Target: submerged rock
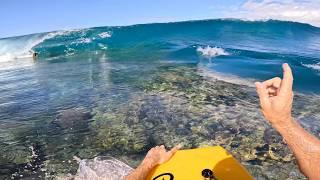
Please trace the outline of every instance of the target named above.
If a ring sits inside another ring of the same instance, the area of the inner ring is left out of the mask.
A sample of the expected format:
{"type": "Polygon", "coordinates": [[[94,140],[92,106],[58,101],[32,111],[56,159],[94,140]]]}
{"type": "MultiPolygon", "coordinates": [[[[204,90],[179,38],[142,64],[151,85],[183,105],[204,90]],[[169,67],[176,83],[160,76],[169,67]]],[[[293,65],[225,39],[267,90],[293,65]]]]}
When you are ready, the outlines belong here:
{"type": "Polygon", "coordinates": [[[56,124],[60,127],[64,129],[68,129],[76,128],[74,129],[81,128],[87,125],[88,121],[88,120],[92,118],[92,114],[88,111],[84,109],[78,108],[74,108],[76,109],[69,109],[61,111],[59,113],[56,117],[54,121],[52,123],[56,124]]]}

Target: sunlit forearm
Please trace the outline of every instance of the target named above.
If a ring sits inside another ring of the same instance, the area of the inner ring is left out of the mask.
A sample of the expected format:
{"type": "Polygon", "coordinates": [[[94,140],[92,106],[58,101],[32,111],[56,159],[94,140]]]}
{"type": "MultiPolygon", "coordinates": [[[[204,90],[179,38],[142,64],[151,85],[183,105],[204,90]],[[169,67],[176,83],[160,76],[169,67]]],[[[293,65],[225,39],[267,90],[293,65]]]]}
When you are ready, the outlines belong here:
{"type": "Polygon", "coordinates": [[[320,141],[314,136],[310,134],[299,125],[294,119],[290,119],[286,125],[280,125],[282,126],[274,125],[274,126],[279,132],[281,134],[291,150],[292,150],[299,164],[301,171],[310,179],[320,179],[320,141]]]}

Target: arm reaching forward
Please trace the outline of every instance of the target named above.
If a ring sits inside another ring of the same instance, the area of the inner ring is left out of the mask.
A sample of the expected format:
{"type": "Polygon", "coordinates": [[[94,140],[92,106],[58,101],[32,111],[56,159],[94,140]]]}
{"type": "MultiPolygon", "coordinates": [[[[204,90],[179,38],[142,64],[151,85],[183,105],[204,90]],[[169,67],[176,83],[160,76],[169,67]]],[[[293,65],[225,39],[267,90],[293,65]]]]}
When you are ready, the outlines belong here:
{"type": "Polygon", "coordinates": [[[156,166],[160,164],[164,163],[170,159],[178,149],[180,149],[181,146],[179,145],[173,148],[169,151],[166,151],[164,145],[160,145],[162,146],[157,146],[148,151],[147,155],[139,166],[127,176],[126,175],[125,180],[142,180],[146,179],[151,170],[156,166]]]}
{"type": "Polygon", "coordinates": [[[317,138],[310,134],[305,130],[292,118],[291,114],[293,99],[293,93],[292,89],[293,83],[293,77],[291,69],[288,64],[283,64],[283,80],[277,77],[266,81],[262,83],[258,82],[255,83],[260,100],[262,111],[265,117],[276,130],[282,135],[289,147],[293,152],[298,162],[300,169],[308,178],[312,180],[316,180],[320,179],[320,142],[317,138]]]}

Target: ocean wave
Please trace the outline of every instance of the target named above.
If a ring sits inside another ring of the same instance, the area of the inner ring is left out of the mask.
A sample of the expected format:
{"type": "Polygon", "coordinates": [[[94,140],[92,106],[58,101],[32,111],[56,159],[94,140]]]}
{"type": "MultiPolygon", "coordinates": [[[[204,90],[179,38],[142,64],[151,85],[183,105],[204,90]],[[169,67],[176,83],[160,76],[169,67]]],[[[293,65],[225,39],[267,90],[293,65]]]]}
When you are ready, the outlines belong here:
{"type": "Polygon", "coordinates": [[[98,28],[90,28],[88,29],[84,29],[61,35],[62,36],[57,36],[34,47],[33,50],[39,53],[39,57],[44,58],[49,58],[57,56],[68,56],[80,53],[87,52],[93,52],[101,50],[106,50],[107,48],[108,40],[111,36],[111,31],[107,29],[103,28],[104,29],[98,28]]]}
{"type": "Polygon", "coordinates": [[[319,63],[313,64],[303,64],[302,62],[302,65],[308,68],[310,68],[314,70],[320,71],[320,61],[319,63]]]}
{"type": "Polygon", "coordinates": [[[222,48],[216,47],[212,47],[208,46],[206,47],[199,47],[197,48],[197,52],[200,52],[202,56],[208,57],[210,58],[218,56],[225,56],[230,54],[227,52],[222,48]]]}
{"type": "Polygon", "coordinates": [[[50,58],[56,56],[61,56],[72,53],[91,52],[109,49],[109,52],[119,48],[137,47],[135,44],[145,48],[139,48],[142,50],[151,46],[154,47],[154,51],[167,51],[174,50],[174,54],[169,55],[175,59],[179,58],[186,59],[198,59],[199,55],[207,58],[211,58],[230,55],[235,56],[242,56],[257,59],[263,59],[269,63],[275,59],[295,59],[295,57],[311,57],[320,53],[314,50],[319,48],[318,38],[320,34],[320,29],[303,25],[299,23],[276,21],[256,22],[248,22],[240,20],[221,19],[217,20],[194,21],[151,24],[145,24],[132,26],[114,27],[99,27],[66,31],[59,31],[48,33],[44,33],[4,39],[0,39],[0,60],[6,60],[32,57],[32,51],[39,52],[39,58],[50,58]],[[290,43],[296,45],[291,47],[283,46],[284,43],[277,44],[280,37],[283,43],[288,39],[290,43]],[[313,39],[311,41],[303,41],[302,39],[313,39]],[[300,50],[302,47],[306,49],[302,53],[300,50]],[[301,39],[297,43],[294,39],[301,39]],[[211,45],[213,41],[217,47],[211,45]],[[227,51],[221,47],[228,48],[227,51]],[[153,44],[159,45],[156,48],[153,44]],[[182,32],[181,29],[187,30],[182,32]]]}
{"type": "Polygon", "coordinates": [[[23,36],[7,39],[1,39],[0,42],[0,62],[10,61],[11,60],[24,58],[28,58],[32,57],[33,52],[32,48],[48,39],[54,38],[55,37],[59,35],[63,35],[72,32],[70,31],[55,31],[57,32],[52,32],[44,34],[37,34],[33,35],[23,36]]]}

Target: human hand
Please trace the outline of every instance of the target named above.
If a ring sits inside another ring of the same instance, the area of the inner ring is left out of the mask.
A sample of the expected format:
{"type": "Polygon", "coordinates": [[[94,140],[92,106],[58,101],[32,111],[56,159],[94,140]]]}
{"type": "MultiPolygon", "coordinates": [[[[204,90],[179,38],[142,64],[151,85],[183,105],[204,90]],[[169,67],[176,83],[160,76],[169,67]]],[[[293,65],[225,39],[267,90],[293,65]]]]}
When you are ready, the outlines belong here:
{"type": "Polygon", "coordinates": [[[162,146],[157,146],[149,150],[143,162],[150,163],[153,165],[158,165],[167,162],[175,153],[176,152],[181,148],[181,145],[178,145],[171,149],[172,150],[167,151],[164,146],[165,145],[160,145],[162,146]]]}
{"type": "Polygon", "coordinates": [[[282,80],[278,77],[262,82],[264,83],[257,82],[255,83],[259,97],[262,111],[266,119],[274,126],[280,126],[280,127],[284,126],[292,120],[291,114],[293,99],[293,93],[292,89],[293,83],[293,77],[291,69],[289,65],[286,63],[282,65],[283,69],[283,78],[282,80]]]}

